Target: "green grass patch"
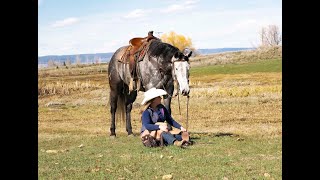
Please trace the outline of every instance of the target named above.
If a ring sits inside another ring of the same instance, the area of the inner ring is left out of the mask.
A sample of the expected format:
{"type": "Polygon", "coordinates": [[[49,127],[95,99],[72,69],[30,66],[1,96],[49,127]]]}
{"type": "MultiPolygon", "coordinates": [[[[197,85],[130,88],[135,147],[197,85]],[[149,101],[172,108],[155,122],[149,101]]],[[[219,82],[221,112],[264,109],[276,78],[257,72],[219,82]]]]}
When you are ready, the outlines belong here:
{"type": "Polygon", "coordinates": [[[145,148],[138,137],[129,138],[123,135],[114,139],[110,139],[106,136],[59,136],[55,138],[39,140],[39,146],[38,167],[39,179],[160,179],[165,175],[171,174],[174,179],[222,179],[225,177],[229,179],[264,179],[266,175],[276,179],[281,179],[282,175],[281,164],[282,164],[281,137],[267,139],[263,138],[243,137],[244,140],[238,141],[239,137],[221,136],[223,137],[206,136],[194,138],[195,144],[187,149],[183,149],[173,146],[161,148],[145,148]],[[48,153],[47,150],[57,150],[57,153],[48,153]],[[83,148],[78,146],[83,143],[83,148]]]}
{"type": "Polygon", "coordinates": [[[208,66],[204,67],[199,67],[191,68],[190,71],[191,76],[199,76],[217,74],[241,74],[245,73],[264,72],[282,72],[282,60],[280,59],[276,59],[272,60],[268,60],[260,61],[252,63],[238,64],[217,65],[208,66]]]}

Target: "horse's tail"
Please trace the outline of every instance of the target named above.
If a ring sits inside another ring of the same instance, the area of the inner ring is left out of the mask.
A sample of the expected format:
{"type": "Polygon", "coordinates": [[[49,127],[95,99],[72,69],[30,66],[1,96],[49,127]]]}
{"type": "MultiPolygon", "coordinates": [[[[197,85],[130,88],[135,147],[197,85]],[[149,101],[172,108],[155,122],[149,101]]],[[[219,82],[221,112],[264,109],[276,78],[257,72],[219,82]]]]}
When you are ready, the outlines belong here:
{"type": "Polygon", "coordinates": [[[117,109],[116,113],[117,121],[115,122],[120,122],[121,125],[125,123],[125,119],[126,115],[125,114],[126,111],[125,108],[126,110],[125,106],[126,108],[125,101],[125,95],[122,93],[121,92],[118,96],[117,105],[117,109]]]}

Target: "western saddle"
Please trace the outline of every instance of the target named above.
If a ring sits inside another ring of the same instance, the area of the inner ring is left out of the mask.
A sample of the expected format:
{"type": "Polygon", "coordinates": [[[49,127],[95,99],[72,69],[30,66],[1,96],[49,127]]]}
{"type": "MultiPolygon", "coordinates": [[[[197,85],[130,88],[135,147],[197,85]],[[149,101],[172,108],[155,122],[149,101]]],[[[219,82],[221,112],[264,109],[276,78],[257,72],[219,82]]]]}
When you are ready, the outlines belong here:
{"type": "Polygon", "coordinates": [[[129,42],[130,45],[129,46],[124,54],[121,59],[124,62],[129,59],[129,68],[131,76],[130,84],[129,87],[129,91],[133,91],[131,90],[138,88],[136,87],[132,87],[135,86],[137,85],[132,81],[136,81],[138,79],[136,73],[136,62],[144,57],[144,56],[146,52],[146,48],[148,48],[148,45],[150,41],[154,39],[157,40],[161,40],[153,35],[153,31],[149,31],[147,36],[143,38],[139,37],[132,38],[129,42]]]}

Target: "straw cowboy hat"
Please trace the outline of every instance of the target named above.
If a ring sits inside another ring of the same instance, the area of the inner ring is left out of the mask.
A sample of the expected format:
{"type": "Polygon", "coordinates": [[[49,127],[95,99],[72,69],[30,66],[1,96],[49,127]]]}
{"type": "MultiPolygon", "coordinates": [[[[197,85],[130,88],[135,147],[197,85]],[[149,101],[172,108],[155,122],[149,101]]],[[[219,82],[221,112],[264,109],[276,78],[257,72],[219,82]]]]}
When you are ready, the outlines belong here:
{"type": "Polygon", "coordinates": [[[167,92],[162,89],[150,88],[152,89],[150,89],[144,93],[144,98],[141,104],[141,105],[145,105],[145,103],[159,96],[167,95],[167,92]]]}

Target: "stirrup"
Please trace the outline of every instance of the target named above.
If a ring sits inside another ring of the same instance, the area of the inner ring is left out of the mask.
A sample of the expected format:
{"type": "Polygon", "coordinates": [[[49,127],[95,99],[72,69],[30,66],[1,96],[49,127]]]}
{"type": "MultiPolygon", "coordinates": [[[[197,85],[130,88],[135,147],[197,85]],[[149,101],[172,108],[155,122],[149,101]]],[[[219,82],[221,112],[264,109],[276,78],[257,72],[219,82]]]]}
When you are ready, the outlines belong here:
{"type": "Polygon", "coordinates": [[[136,87],[136,90],[139,91],[141,87],[141,84],[140,79],[138,79],[134,82],[137,82],[135,83],[136,87]]]}
{"type": "Polygon", "coordinates": [[[129,90],[130,92],[134,90],[135,85],[135,81],[134,83],[132,76],[130,79],[129,88],[129,90]]]}

